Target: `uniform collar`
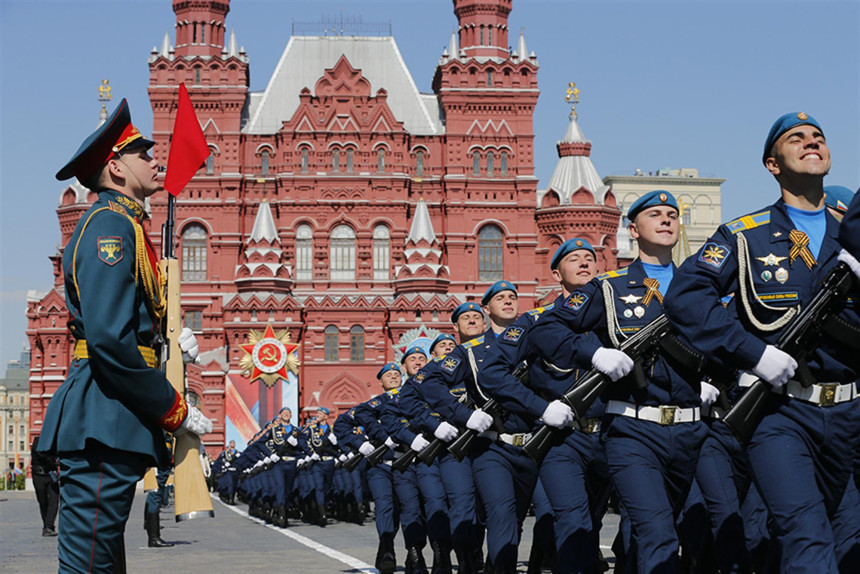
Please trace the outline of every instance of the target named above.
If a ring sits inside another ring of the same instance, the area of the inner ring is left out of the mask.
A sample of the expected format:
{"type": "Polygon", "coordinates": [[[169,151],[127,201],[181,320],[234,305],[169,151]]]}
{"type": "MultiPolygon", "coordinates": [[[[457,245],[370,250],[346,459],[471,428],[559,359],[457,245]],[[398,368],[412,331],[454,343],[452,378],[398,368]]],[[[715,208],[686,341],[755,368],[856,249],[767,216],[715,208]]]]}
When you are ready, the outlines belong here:
{"type": "Polygon", "coordinates": [[[103,189],[98,192],[101,199],[105,199],[112,204],[122,207],[129,216],[142,220],[147,217],[145,210],[134,200],[126,195],[112,189],[103,189]]]}
{"type": "MultiPolygon", "coordinates": [[[[771,206],[769,226],[768,230],[770,243],[776,243],[782,241],[790,241],[790,232],[796,228],[788,213],[784,200],[781,198],[771,206]]],[[[825,215],[826,227],[825,234],[819,254],[830,253],[838,253],[841,248],[838,242],[838,238],[840,222],[838,221],[825,208],[825,215]]]]}
{"type": "MultiPolygon", "coordinates": [[[[648,276],[641,261],[638,257],[628,266],[628,270],[625,279],[625,283],[628,287],[639,286],[644,286],[644,279],[648,277],[648,276]]],[[[673,261],[672,266],[673,271],[678,269],[677,268],[673,261]]]]}

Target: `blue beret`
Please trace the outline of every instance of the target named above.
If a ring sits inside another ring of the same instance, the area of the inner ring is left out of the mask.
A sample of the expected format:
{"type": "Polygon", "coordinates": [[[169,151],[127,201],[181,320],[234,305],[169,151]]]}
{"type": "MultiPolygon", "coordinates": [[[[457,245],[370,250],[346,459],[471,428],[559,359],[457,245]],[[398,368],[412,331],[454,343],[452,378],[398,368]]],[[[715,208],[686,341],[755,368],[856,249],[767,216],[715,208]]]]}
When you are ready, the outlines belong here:
{"type": "Polygon", "coordinates": [[[377,374],[377,379],[381,379],[384,374],[390,371],[399,371],[399,367],[396,363],[390,362],[392,363],[387,363],[381,368],[377,374]]]}
{"type": "Polygon", "coordinates": [[[824,187],[825,196],[824,201],[825,205],[841,213],[845,213],[854,197],[855,193],[851,190],[843,186],[834,185],[824,187]]]}
{"type": "Polygon", "coordinates": [[[318,410],[326,414],[326,415],[330,414],[330,410],[326,407],[320,407],[318,410]]]}
{"type": "Polygon", "coordinates": [[[432,352],[436,345],[441,342],[447,340],[452,341],[456,343],[456,339],[453,335],[446,333],[442,333],[436,337],[430,346],[430,352],[432,352]]]}
{"type": "Polygon", "coordinates": [[[675,198],[670,192],[663,190],[655,190],[645,194],[634,202],[629,208],[627,217],[631,222],[635,220],[636,216],[643,210],[657,206],[666,205],[670,206],[679,212],[679,208],[675,198]]]}
{"type": "Polygon", "coordinates": [[[423,348],[419,345],[416,344],[408,348],[407,349],[402,356],[400,363],[403,364],[408,356],[412,354],[419,353],[426,357],[427,355],[423,348]]]}
{"type": "Polygon", "coordinates": [[[279,414],[285,411],[289,411],[292,412],[292,410],[288,407],[285,406],[280,409],[279,414]]]}
{"type": "Polygon", "coordinates": [[[555,252],[551,260],[551,269],[556,269],[564,257],[568,254],[574,251],[583,249],[589,251],[596,259],[596,254],[592,246],[587,240],[579,238],[571,238],[560,245],[555,252]]]}
{"type": "Polygon", "coordinates": [[[496,282],[487,289],[483,296],[481,301],[482,305],[486,305],[492,297],[505,290],[512,291],[516,296],[517,292],[515,285],[508,281],[502,280],[496,282]]]}
{"type": "Polygon", "coordinates": [[[132,125],[127,99],[123,99],[118,106],[107,119],[96,131],[86,138],[79,148],[65,166],[58,171],[55,177],[61,181],[75,177],[82,181],[91,176],[106,165],[113,155],[125,149],[144,147],[148,149],[153,146],[154,142],[143,137],[137,128],[132,125]]]}
{"type": "Polygon", "coordinates": [[[772,148],[776,141],[787,131],[798,125],[811,125],[823,132],[822,128],[814,118],[802,112],[785,114],[778,118],[771,128],[766,140],[763,153],[762,162],[765,163],[770,154],[772,148]]]}
{"type": "Polygon", "coordinates": [[[455,308],[451,315],[451,319],[452,323],[456,323],[460,315],[461,315],[465,312],[471,311],[475,311],[483,315],[483,312],[481,308],[477,303],[472,302],[468,302],[462,304],[455,308]]]}

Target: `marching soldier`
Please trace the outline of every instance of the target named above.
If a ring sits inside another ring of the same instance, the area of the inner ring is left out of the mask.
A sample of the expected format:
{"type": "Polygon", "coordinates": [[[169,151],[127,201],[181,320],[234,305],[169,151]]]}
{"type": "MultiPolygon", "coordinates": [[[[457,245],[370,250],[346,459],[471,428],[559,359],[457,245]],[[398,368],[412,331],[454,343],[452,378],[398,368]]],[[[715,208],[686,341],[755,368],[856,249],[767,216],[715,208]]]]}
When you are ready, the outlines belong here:
{"type": "MultiPolygon", "coordinates": [[[[781,197],[773,205],[721,226],[696,255],[685,262],[673,283],[666,309],[674,325],[696,348],[715,359],[752,373],[741,378],[758,378],[773,386],[764,415],[747,446],[752,472],[774,522],[782,553],[781,570],[795,573],[857,571],[858,564],[839,564],[841,544],[835,537],[831,520],[845,494],[860,437],[860,410],[856,402],[860,355],[850,337],[824,337],[805,362],[815,382],[808,387],[794,379],[798,361],[775,345],[786,324],[815,296],[820,282],[837,263],[840,247],[836,240],[841,231],[844,246],[849,249],[859,235],[846,232],[850,227],[850,208],[841,226],[824,208],[823,180],[830,168],[830,152],[821,127],[815,119],[802,112],[786,114],[777,119],[766,138],[762,162],[779,184],[781,197]],[[737,293],[724,309],[719,299],[732,292],[737,293]]],[[[841,313],[849,322],[858,323],[856,308],[848,304],[841,313]]]]}
{"type": "MultiPolygon", "coordinates": [[[[355,407],[352,407],[337,417],[333,426],[333,431],[337,439],[339,447],[344,454],[339,458],[344,464],[358,454],[360,446],[365,441],[363,428],[355,422],[355,407]]],[[[351,495],[348,495],[346,519],[363,526],[365,516],[363,475],[366,471],[366,461],[361,460],[353,470],[349,471],[344,467],[348,479],[347,486],[351,488],[351,495]]]]}
{"type": "Polygon", "coordinates": [[[315,494],[316,514],[316,521],[319,526],[325,527],[327,523],[327,506],[331,496],[332,481],[334,470],[334,461],[338,453],[336,436],[332,432],[327,420],[330,413],[329,409],[325,407],[320,407],[313,421],[303,429],[299,436],[299,442],[302,449],[310,459],[310,470],[315,494]]]}
{"type": "Polygon", "coordinates": [[[288,527],[288,515],[291,505],[291,498],[297,474],[297,458],[303,454],[298,443],[298,430],[291,423],[292,412],[288,407],[283,407],[275,420],[271,433],[271,439],[275,449],[271,456],[274,463],[271,471],[275,477],[275,498],[272,516],[274,524],[281,527],[288,527]]]}

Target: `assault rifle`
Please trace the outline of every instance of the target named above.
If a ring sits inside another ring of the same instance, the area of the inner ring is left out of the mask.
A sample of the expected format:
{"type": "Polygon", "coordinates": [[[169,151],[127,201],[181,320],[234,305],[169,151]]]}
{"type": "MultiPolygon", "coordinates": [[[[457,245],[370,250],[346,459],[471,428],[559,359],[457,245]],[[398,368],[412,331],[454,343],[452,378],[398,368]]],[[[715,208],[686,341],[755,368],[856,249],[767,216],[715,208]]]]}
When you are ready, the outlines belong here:
{"type": "MultiPolygon", "coordinates": [[[[824,328],[828,326],[828,321],[835,317],[835,311],[844,301],[854,279],[853,273],[846,264],[840,263],[831,270],[822,283],[822,287],[806,307],[792,320],[779,337],[776,347],[792,356],[798,363],[795,376],[804,388],[808,388],[815,380],[807,364],[806,360],[816,348],[824,328]]],[[[740,398],[727,414],[723,421],[741,443],[746,443],[752,436],[762,417],[767,398],[773,386],[758,378],[740,398]]]]}
{"type": "MultiPolygon", "coordinates": [[[[670,334],[670,324],[666,315],[662,314],[620,344],[619,349],[634,360],[634,368],[631,374],[640,389],[648,385],[642,364],[656,354],[664,338],[670,334]]],[[[570,407],[577,421],[583,418],[589,408],[611,382],[611,379],[596,369],[592,369],[581,377],[558,399],[570,407]]],[[[524,451],[538,463],[542,461],[551,446],[555,435],[566,430],[544,425],[533,434],[523,447],[524,451]]]]}
{"type": "Polygon", "coordinates": [[[389,447],[385,444],[376,447],[370,454],[366,456],[359,452],[357,452],[355,456],[348,460],[344,464],[344,468],[351,472],[358,466],[361,461],[366,459],[369,465],[374,466],[379,463],[389,450],[389,447]]]}

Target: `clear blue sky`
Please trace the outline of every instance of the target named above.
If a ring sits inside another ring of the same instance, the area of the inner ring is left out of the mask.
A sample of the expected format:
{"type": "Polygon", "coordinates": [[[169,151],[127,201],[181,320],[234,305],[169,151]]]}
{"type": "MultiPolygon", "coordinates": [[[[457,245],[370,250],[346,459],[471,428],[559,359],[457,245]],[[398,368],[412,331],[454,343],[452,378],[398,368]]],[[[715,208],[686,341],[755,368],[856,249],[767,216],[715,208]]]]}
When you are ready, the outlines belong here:
{"type": "MultiPolygon", "coordinates": [[[[680,167],[697,168],[702,176],[723,177],[724,220],[773,202],[778,190],[760,162],[762,143],[772,122],[784,112],[805,111],[820,120],[831,147],[834,165],[827,182],[855,189],[860,183],[860,2],[788,2],[780,0],[644,1],[513,0],[509,42],[513,47],[523,26],[528,47],[538,55],[541,94],[535,116],[535,155],[540,187],[546,186],[557,158],[554,143],[564,135],[569,109],[563,101],[567,81],[575,81],[580,89],[579,123],[593,144],[592,158],[601,176],[680,167]]],[[[60,236],[55,211],[63,185],[52,177],[95,126],[98,118],[97,86],[108,77],[116,99],[128,97],[136,126],[151,133],[147,57],[169,29],[174,42],[171,0],[0,0],[0,291],[0,375],[10,359],[17,358],[26,335],[25,291],[47,291],[53,283],[49,256],[56,252],[60,236]]],[[[227,22],[250,57],[251,90],[263,90],[289,38],[292,23],[340,15],[392,23],[394,36],[420,91],[429,92],[434,69],[456,23],[450,0],[325,1],[232,0],[227,22]]]]}

